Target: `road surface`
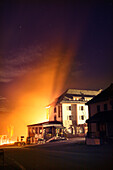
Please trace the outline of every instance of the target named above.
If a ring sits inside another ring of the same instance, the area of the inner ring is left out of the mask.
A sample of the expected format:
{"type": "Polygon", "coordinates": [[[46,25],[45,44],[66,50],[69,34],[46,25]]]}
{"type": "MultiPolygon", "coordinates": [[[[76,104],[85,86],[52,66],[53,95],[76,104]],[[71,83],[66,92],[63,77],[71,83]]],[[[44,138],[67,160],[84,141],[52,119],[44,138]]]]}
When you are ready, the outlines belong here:
{"type": "Polygon", "coordinates": [[[14,167],[14,169],[26,169],[30,170],[34,169],[39,170],[65,170],[70,169],[68,170],[82,169],[80,170],[91,169],[89,170],[97,169],[101,170],[105,169],[109,170],[113,169],[113,145],[92,146],[87,146],[82,142],[83,143],[77,142],[67,142],[63,141],[65,142],[56,142],[38,146],[37,145],[25,147],[5,148],[4,147],[5,157],[5,164],[12,164],[14,167]]]}

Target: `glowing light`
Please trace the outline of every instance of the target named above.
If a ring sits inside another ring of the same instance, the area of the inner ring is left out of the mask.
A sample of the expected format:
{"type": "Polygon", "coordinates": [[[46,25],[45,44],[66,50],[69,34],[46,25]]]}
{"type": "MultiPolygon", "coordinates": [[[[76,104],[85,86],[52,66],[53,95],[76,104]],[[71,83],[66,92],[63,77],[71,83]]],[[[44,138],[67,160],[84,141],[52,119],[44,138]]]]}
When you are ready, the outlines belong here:
{"type": "MultiPolygon", "coordinates": [[[[27,125],[47,121],[48,118],[49,120],[49,116],[48,112],[50,111],[46,111],[45,106],[46,106],[50,103],[63,92],[66,90],[64,87],[70,68],[73,58],[73,50],[69,50],[68,47],[64,52],[61,44],[55,48],[53,46],[54,51],[50,52],[50,50],[43,55],[47,57],[39,64],[37,61],[37,63],[34,67],[31,72],[26,73],[20,80],[18,80],[8,88],[8,93],[10,100],[12,111],[8,113],[6,117],[5,113],[2,118],[2,127],[4,127],[4,129],[3,133],[5,133],[7,125],[11,124],[13,126],[8,129],[7,135],[11,136],[12,141],[13,140],[17,140],[17,136],[23,136],[27,137],[27,125]]],[[[50,106],[48,106],[47,110],[49,110],[50,106]]],[[[74,55],[75,57],[75,52],[74,55]]]]}
{"type": "Polygon", "coordinates": [[[7,135],[0,135],[0,145],[9,144],[13,144],[15,142],[11,140],[10,140],[7,135]]]}
{"type": "Polygon", "coordinates": [[[46,106],[46,108],[50,108],[50,106],[46,106]]]}

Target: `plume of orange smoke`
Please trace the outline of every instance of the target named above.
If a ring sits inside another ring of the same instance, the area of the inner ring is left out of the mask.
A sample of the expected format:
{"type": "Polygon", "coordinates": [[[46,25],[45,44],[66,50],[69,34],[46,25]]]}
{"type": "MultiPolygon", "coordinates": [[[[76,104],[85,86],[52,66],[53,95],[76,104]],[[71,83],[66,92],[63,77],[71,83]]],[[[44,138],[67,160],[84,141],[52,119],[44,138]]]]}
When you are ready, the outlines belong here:
{"type": "Polygon", "coordinates": [[[65,89],[63,88],[64,84],[66,81],[67,75],[69,71],[73,56],[73,52],[68,50],[64,52],[57,48],[57,49],[50,54],[51,53],[47,54],[46,52],[46,57],[43,61],[43,62],[39,64],[38,62],[37,66],[32,71],[27,73],[24,77],[17,81],[10,89],[9,94],[10,92],[11,101],[13,108],[12,112],[8,115],[6,120],[7,124],[10,124],[14,126],[14,137],[21,136],[27,136],[27,125],[30,124],[34,124],[40,122],[47,121],[46,117],[46,113],[45,106],[49,104],[51,102],[62,93],[65,89]]]}
{"type": "MultiPolygon", "coordinates": [[[[74,38],[70,38],[70,42],[63,42],[66,40],[65,35],[67,38],[67,32],[65,32],[65,30],[64,25],[58,32],[57,28],[55,33],[51,36],[52,41],[55,42],[51,47],[47,50],[42,58],[41,62],[37,61],[37,62],[32,70],[33,71],[28,72],[22,77],[15,82],[14,83],[14,84],[9,87],[8,92],[11,101],[10,101],[12,108],[12,112],[6,115],[3,115],[2,124],[4,128],[11,124],[14,128],[14,136],[20,136],[22,135],[27,136],[27,125],[36,123],[41,122],[46,120],[45,106],[49,104],[50,103],[63,92],[66,90],[66,82],[71,66],[72,61],[73,63],[73,56],[75,57],[77,53],[78,48],[81,42],[81,39],[85,29],[86,29],[87,23],[86,21],[87,15],[84,11],[82,16],[80,12],[80,14],[77,21],[75,32],[74,38]]],[[[85,8],[83,9],[86,9],[88,14],[88,10],[85,8]]]]}

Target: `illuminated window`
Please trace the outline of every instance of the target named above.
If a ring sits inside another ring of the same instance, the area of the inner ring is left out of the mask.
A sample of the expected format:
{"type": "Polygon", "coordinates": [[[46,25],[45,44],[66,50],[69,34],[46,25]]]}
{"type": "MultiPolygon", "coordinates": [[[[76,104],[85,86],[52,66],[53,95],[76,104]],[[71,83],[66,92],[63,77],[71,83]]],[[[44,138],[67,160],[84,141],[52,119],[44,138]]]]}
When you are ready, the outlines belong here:
{"type": "Polygon", "coordinates": [[[77,134],[85,133],[84,132],[84,128],[82,127],[76,127],[77,134]]]}
{"type": "Polygon", "coordinates": [[[73,96],[73,100],[76,100],[75,96],[74,98],[73,96]]]}
{"type": "Polygon", "coordinates": [[[49,108],[47,108],[46,111],[46,119],[50,118],[49,117],[49,108]]]}
{"type": "Polygon", "coordinates": [[[39,127],[39,132],[41,135],[42,131],[42,127],[39,127]]]}

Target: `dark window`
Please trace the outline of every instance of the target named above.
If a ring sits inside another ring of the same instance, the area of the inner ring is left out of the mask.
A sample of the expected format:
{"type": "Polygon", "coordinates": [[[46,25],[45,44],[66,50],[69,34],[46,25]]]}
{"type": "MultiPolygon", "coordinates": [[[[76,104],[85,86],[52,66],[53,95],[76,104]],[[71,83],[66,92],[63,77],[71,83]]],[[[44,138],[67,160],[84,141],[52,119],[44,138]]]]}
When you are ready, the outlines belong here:
{"type": "Polygon", "coordinates": [[[61,117],[62,115],[62,104],[61,106],[61,117]]]}
{"type": "Polygon", "coordinates": [[[60,106],[58,106],[58,117],[60,117],[60,106]]]}
{"type": "Polygon", "coordinates": [[[84,110],[84,108],[85,107],[81,106],[81,110],[84,110]]]}
{"type": "Polygon", "coordinates": [[[67,110],[71,110],[71,106],[67,106],[67,110]]]}
{"type": "Polygon", "coordinates": [[[37,126],[35,130],[36,134],[38,133],[38,129],[37,126]]]}
{"type": "Polygon", "coordinates": [[[69,106],[69,110],[71,110],[71,106],[69,106]]]}
{"type": "Polygon", "coordinates": [[[56,114],[54,117],[54,121],[56,121],[56,114]]]}
{"type": "Polygon", "coordinates": [[[84,110],[84,107],[82,106],[79,107],[80,110],[84,110]]]}
{"type": "Polygon", "coordinates": [[[84,120],[84,115],[82,115],[81,118],[81,120],[84,120]]]}
{"type": "Polygon", "coordinates": [[[100,126],[98,122],[96,125],[97,132],[98,131],[100,130],[100,126]]]}
{"type": "Polygon", "coordinates": [[[69,119],[70,120],[72,120],[72,116],[70,114],[69,119]]]}
{"type": "Polygon", "coordinates": [[[60,117],[60,111],[58,114],[58,117],[60,117]]]}
{"type": "Polygon", "coordinates": [[[56,107],[54,107],[54,113],[56,113],[56,107]]]}
{"type": "Polygon", "coordinates": [[[84,120],[84,115],[80,116],[79,117],[80,120],[84,120]]]}
{"type": "Polygon", "coordinates": [[[100,105],[97,105],[97,112],[100,112],[100,105]]]}
{"type": "Polygon", "coordinates": [[[107,109],[107,104],[104,104],[104,110],[105,112],[108,108],[107,109]]]}
{"type": "Polygon", "coordinates": [[[88,107],[89,113],[89,117],[91,117],[91,109],[89,105],[88,107]]]}

